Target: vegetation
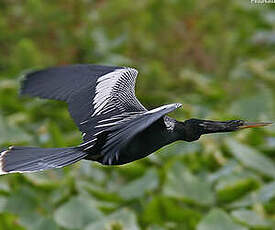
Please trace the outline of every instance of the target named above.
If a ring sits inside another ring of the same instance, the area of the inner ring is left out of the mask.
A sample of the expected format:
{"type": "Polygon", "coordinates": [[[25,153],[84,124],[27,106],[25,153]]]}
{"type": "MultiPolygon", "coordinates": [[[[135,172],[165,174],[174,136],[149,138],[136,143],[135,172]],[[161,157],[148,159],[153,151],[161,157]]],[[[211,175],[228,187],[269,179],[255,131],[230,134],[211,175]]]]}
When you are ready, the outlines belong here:
{"type": "MultiPolygon", "coordinates": [[[[275,113],[275,15],[272,4],[253,4],[248,0],[241,1],[233,0],[228,1],[210,0],[206,1],[190,0],[141,0],[137,1],[117,0],[59,0],[0,0],[0,143],[2,147],[17,145],[50,147],[73,146],[81,142],[81,136],[69,115],[65,103],[18,97],[20,75],[28,70],[58,65],[77,63],[101,63],[136,67],[140,73],[137,83],[137,95],[144,105],[151,108],[167,103],[180,102],[184,107],[170,115],[180,120],[192,117],[221,120],[232,119],[242,119],[250,121],[274,121],[275,113]]],[[[145,159],[121,167],[105,167],[93,162],[83,161],[63,169],[31,174],[15,174],[0,177],[0,229],[7,230],[50,230],[139,230],[221,230],[275,229],[275,126],[268,128],[246,130],[230,134],[207,135],[193,143],[179,142],[162,149],[145,159]]]]}

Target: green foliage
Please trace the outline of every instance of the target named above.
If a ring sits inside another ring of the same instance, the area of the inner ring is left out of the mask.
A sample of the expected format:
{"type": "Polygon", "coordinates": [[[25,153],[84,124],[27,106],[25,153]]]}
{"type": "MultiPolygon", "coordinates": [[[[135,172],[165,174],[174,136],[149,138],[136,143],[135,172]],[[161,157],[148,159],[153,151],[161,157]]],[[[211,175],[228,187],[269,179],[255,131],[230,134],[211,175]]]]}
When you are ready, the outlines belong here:
{"type": "Polygon", "coordinates": [[[214,209],[210,211],[210,213],[205,216],[199,224],[197,229],[200,230],[217,230],[221,229],[228,230],[234,229],[235,230],[247,230],[247,228],[233,222],[232,218],[227,214],[223,211],[218,209],[214,209]]]}
{"type": "Polygon", "coordinates": [[[211,189],[211,183],[202,178],[196,176],[191,174],[188,170],[185,170],[183,165],[177,163],[171,166],[173,167],[167,169],[167,181],[164,187],[164,194],[168,196],[177,198],[185,200],[191,203],[195,203],[199,205],[210,205],[214,203],[214,195],[211,189]]]}
{"type": "Polygon", "coordinates": [[[232,212],[232,216],[236,218],[238,221],[254,228],[261,229],[270,229],[271,227],[271,222],[259,215],[255,212],[250,210],[240,209],[242,210],[235,210],[232,212]]]}
{"type": "MultiPolygon", "coordinates": [[[[137,1],[117,0],[104,1],[70,0],[50,1],[34,0],[18,1],[0,0],[0,144],[3,148],[9,145],[21,145],[50,147],[73,146],[81,142],[81,136],[68,113],[65,103],[18,97],[19,83],[25,71],[49,66],[76,63],[101,63],[136,67],[140,73],[137,83],[137,95],[144,105],[151,108],[167,103],[178,102],[183,103],[183,108],[170,115],[180,120],[193,117],[217,120],[238,119],[253,121],[275,121],[275,57],[274,26],[275,18],[272,4],[252,4],[248,1],[190,0],[141,0],[137,1]]],[[[275,125],[269,128],[246,130],[230,134],[204,135],[198,142],[190,143],[179,142],[166,147],[147,158],[124,166],[114,167],[104,167],[96,163],[82,161],[66,168],[39,173],[1,176],[0,181],[0,230],[34,230],[39,229],[64,230],[68,229],[79,230],[179,230],[221,230],[275,229],[275,125]]]]}

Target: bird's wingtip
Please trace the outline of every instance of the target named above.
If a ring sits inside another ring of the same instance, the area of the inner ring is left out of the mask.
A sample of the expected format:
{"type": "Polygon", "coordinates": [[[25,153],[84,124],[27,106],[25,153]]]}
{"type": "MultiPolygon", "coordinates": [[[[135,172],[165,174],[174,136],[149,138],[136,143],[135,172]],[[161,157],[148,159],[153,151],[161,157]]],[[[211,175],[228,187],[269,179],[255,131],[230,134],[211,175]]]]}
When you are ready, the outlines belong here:
{"type": "Polygon", "coordinates": [[[4,171],[3,166],[3,164],[4,156],[9,152],[10,148],[6,150],[5,150],[0,153],[0,176],[3,175],[7,174],[9,172],[4,171]]]}
{"type": "Polygon", "coordinates": [[[35,68],[31,69],[27,69],[22,72],[21,73],[18,79],[19,79],[20,86],[19,93],[20,96],[27,95],[28,93],[27,85],[29,81],[32,77],[38,73],[43,71],[42,69],[38,69],[35,68]]]}

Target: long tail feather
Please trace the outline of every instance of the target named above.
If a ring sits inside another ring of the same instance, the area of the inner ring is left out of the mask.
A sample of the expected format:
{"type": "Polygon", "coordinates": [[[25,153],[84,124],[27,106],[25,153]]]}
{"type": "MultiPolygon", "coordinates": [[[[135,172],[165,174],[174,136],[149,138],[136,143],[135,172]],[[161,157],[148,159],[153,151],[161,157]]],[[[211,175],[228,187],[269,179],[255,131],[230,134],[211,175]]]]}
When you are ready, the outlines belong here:
{"type": "Polygon", "coordinates": [[[0,153],[0,175],[11,173],[16,173],[16,172],[20,173],[40,171],[53,168],[60,168],[69,165],[78,161],[82,159],[88,155],[77,147],[61,148],[48,148],[26,147],[10,147],[10,148],[0,153]]]}

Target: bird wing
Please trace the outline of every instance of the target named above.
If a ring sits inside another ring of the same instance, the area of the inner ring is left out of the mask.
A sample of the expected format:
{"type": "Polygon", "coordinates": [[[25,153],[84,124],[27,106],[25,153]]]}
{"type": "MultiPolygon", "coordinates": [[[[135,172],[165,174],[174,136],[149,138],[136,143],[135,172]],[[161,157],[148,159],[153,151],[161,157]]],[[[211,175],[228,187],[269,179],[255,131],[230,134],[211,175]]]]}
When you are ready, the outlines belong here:
{"type": "Polygon", "coordinates": [[[87,135],[83,138],[85,140],[89,139],[94,133],[92,129],[99,121],[110,118],[116,115],[124,114],[126,117],[128,113],[136,113],[148,110],[139,102],[135,95],[135,84],[138,71],[132,68],[119,68],[100,76],[99,76],[93,84],[89,84],[84,88],[71,95],[68,102],[69,106],[69,110],[76,123],[81,131],[87,135]],[[88,97],[92,95],[88,101],[87,99],[87,93],[88,97]]]}
{"type": "Polygon", "coordinates": [[[135,82],[138,72],[138,71],[132,68],[109,66],[104,66],[88,64],[79,64],[60,67],[55,67],[29,73],[25,77],[21,87],[21,95],[37,96],[41,98],[45,98],[66,101],[69,105],[69,109],[74,120],[78,126],[90,117],[108,113],[115,110],[118,114],[124,111],[135,111],[146,110],[137,99],[134,92],[135,82]]]}
{"type": "Polygon", "coordinates": [[[121,148],[125,146],[132,138],[155,122],[166,114],[173,111],[182,105],[179,103],[173,103],[175,104],[170,104],[159,107],[152,110],[133,113],[124,114],[116,115],[107,119],[102,120],[98,122],[99,123],[92,128],[97,132],[90,141],[84,142],[81,146],[86,150],[94,146],[97,138],[104,136],[104,142],[102,146],[100,151],[100,155],[104,157],[102,163],[111,165],[114,160],[118,160],[119,156],[119,152],[121,148]]]}
{"type": "MultiPolygon", "coordinates": [[[[96,80],[100,77],[117,69],[121,69],[124,67],[108,66],[104,66],[89,64],[75,64],[77,65],[72,65],[48,68],[37,71],[33,71],[25,74],[23,81],[22,81],[20,94],[22,95],[37,96],[41,98],[60,100],[68,102],[71,96],[77,92],[83,90],[88,86],[92,86],[96,84],[96,80]]],[[[89,92],[91,96],[86,99],[92,100],[93,92],[89,92]]]]}
{"type": "Polygon", "coordinates": [[[143,105],[138,100],[135,95],[135,83],[138,71],[132,68],[109,66],[104,66],[88,64],[74,65],[60,67],[55,67],[33,72],[26,75],[21,88],[21,94],[65,101],[68,103],[70,113],[75,122],[84,136],[84,141],[89,141],[96,133],[93,128],[102,120],[108,119],[118,115],[124,118],[131,114],[147,111],[143,105]]]}

